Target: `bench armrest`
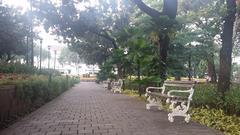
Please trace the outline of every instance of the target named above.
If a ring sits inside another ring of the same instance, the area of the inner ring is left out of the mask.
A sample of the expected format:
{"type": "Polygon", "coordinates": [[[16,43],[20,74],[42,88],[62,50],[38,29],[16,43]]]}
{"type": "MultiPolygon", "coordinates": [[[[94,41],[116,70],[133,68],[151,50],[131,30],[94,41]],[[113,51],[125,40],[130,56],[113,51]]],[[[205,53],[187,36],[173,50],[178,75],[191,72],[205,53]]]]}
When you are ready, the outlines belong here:
{"type": "Polygon", "coordinates": [[[146,93],[150,93],[151,91],[149,89],[159,90],[163,90],[163,87],[147,87],[146,89],[146,93]]]}

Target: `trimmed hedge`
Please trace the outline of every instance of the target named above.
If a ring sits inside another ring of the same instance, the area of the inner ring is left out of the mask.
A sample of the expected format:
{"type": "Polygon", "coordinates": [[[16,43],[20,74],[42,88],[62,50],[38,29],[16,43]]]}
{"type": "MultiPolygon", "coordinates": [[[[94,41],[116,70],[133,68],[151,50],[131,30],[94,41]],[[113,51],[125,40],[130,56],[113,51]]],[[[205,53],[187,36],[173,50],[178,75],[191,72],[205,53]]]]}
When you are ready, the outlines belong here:
{"type": "Polygon", "coordinates": [[[232,85],[230,91],[226,92],[225,100],[223,101],[220,97],[218,92],[217,91],[217,86],[213,84],[198,84],[196,88],[194,93],[193,98],[192,106],[197,107],[207,106],[210,108],[218,109],[222,109],[225,113],[230,114],[234,114],[240,116],[240,85],[238,84],[236,84],[232,85]]]}
{"type": "Polygon", "coordinates": [[[47,102],[51,100],[70,88],[71,87],[75,84],[79,82],[79,78],[75,78],[66,76],[48,76],[44,75],[36,76],[38,75],[32,76],[28,75],[28,78],[22,79],[15,79],[11,80],[9,79],[1,80],[0,82],[0,86],[9,85],[13,85],[14,86],[10,91],[14,91],[14,93],[8,93],[14,95],[6,98],[9,98],[5,100],[2,100],[6,102],[2,104],[6,106],[5,110],[1,110],[0,115],[1,113],[0,128],[0,129],[8,127],[9,125],[10,124],[14,122],[19,118],[30,112],[31,112],[38,108],[47,102]]]}
{"type": "Polygon", "coordinates": [[[228,135],[240,135],[240,117],[236,117],[235,115],[230,116],[225,114],[223,110],[221,109],[211,109],[208,107],[200,107],[198,108],[192,108],[191,115],[192,113],[192,119],[195,121],[199,122],[199,123],[207,126],[221,131],[228,135]]]}
{"type": "Polygon", "coordinates": [[[49,80],[49,76],[45,76],[41,75],[42,76],[33,76],[29,79],[23,80],[13,80],[4,82],[3,85],[6,84],[11,84],[16,86],[17,98],[19,98],[21,100],[25,101],[25,102],[37,107],[51,100],[70,88],[71,87],[75,84],[79,82],[79,80],[80,79],[66,76],[55,76],[50,79],[49,80]]]}
{"type": "Polygon", "coordinates": [[[47,75],[51,73],[52,74],[59,75],[62,74],[58,71],[53,69],[42,69],[41,71],[35,67],[33,67],[29,65],[17,63],[0,63],[0,73],[9,73],[24,74],[38,74],[47,75]]]}

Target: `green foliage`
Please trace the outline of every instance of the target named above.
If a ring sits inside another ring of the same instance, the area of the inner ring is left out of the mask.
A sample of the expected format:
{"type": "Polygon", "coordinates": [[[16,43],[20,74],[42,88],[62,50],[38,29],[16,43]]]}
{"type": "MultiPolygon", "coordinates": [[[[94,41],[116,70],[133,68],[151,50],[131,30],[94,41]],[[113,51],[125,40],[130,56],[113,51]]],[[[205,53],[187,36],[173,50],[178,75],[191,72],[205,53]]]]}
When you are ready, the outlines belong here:
{"type": "Polygon", "coordinates": [[[234,63],[233,62],[232,69],[232,73],[233,77],[232,75],[232,80],[235,82],[240,82],[240,64],[234,63]]]}
{"type": "Polygon", "coordinates": [[[158,83],[161,82],[160,78],[157,76],[151,76],[145,77],[141,77],[141,80],[138,80],[136,77],[137,76],[134,76],[135,78],[130,79],[128,78],[124,80],[124,88],[126,89],[137,90],[140,84],[140,88],[143,90],[147,89],[146,88],[146,87],[151,86],[157,86],[161,85],[158,83]]]}
{"type": "Polygon", "coordinates": [[[124,82],[124,89],[135,90],[136,91],[138,89],[139,85],[135,80],[129,79],[125,79],[124,82]]]}
{"type": "Polygon", "coordinates": [[[209,107],[203,108],[204,107],[200,107],[198,108],[193,108],[191,111],[192,115],[192,119],[202,124],[207,126],[221,131],[228,135],[239,135],[240,133],[240,118],[233,115],[234,116],[230,116],[226,115],[222,109],[210,109],[209,107]]]}
{"type": "Polygon", "coordinates": [[[35,67],[33,67],[29,65],[17,63],[11,63],[5,64],[7,63],[1,64],[0,62],[0,73],[7,73],[22,74],[36,74],[48,75],[50,74],[59,75],[62,74],[58,71],[53,69],[41,69],[41,71],[35,67]]]}
{"type": "Polygon", "coordinates": [[[221,104],[218,93],[216,89],[216,85],[212,84],[200,84],[198,85],[197,85],[194,92],[192,104],[196,107],[208,105],[210,107],[216,108],[221,107],[222,102],[221,104]]]}
{"type": "Polygon", "coordinates": [[[22,73],[29,74],[33,74],[37,72],[37,68],[24,64],[17,63],[9,64],[4,64],[6,63],[2,64],[0,62],[0,73],[22,73]]]}
{"type": "Polygon", "coordinates": [[[116,78],[116,74],[115,76],[113,72],[114,67],[113,69],[113,65],[110,61],[106,61],[101,67],[100,65],[100,70],[98,74],[97,75],[97,82],[102,81],[109,79],[115,79],[116,78]]]}
{"type": "Polygon", "coordinates": [[[43,68],[43,69],[40,70],[42,71],[38,70],[37,69],[37,73],[36,71],[35,74],[46,75],[52,74],[55,75],[61,75],[61,73],[57,70],[51,69],[47,69],[43,68]]]}
{"type": "Polygon", "coordinates": [[[71,51],[67,48],[63,48],[61,51],[60,55],[58,59],[59,63],[63,65],[64,64],[69,64],[74,63],[78,64],[80,61],[79,55],[75,52],[71,51]]]}
{"type": "Polygon", "coordinates": [[[157,76],[145,76],[147,77],[142,77],[142,79],[140,80],[135,79],[133,82],[141,85],[145,87],[152,86],[159,86],[161,81],[161,79],[157,76]]]}
{"type": "Polygon", "coordinates": [[[120,0],[119,2],[113,1],[108,1],[100,0],[98,5],[95,3],[87,5],[82,1],[74,1],[72,0],[66,1],[57,6],[51,0],[47,0],[43,2],[35,1],[34,5],[36,8],[37,17],[41,20],[45,20],[44,23],[45,29],[48,30],[51,28],[55,30],[58,35],[63,37],[65,42],[68,43],[69,47],[80,55],[80,57],[84,59],[86,63],[91,64],[103,64],[107,57],[111,54],[113,50],[119,47],[119,45],[116,41],[117,33],[122,30],[125,26],[129,24],[129,10],[134,9],[130,2],[126,0],[120,0]],[[79,10],[77,4],[85,4],[85,10],[79,10]]]}
{"type": "Polygon", "coordinates": [[[192,104],[194,107],[209,106],[210,108],[223,109],[225,113],[232,114],[240,115],[240,88],[239,84],[236,84],[232,85],[230,91],[227,92],[224,101],[221,99],[219,93],[218,93],[216,85],[212,84],[199,84],[201,85],[197,85],[194,93],[193,98],[192,104]]]}
{"type": "Polygon", "coordinates": [[[26,80],[21,80],[5,82],[5,84],[9,84],[16,85],[16,87],[17,97],[22,100],[34,106],[40,106],[46,102],[50,101],[51,100],[65,91],[71,87],[75,84],[79,82],[80,81],[76,78],[72,78],[61,76],[59,76],[53,77],[51,82],[49,82],[48,77],[49,76],[36,76],[26,80]]]}
{"type": "Polygon", "coordinates": [[[0,45],[0,61],[8,62],[9,61],[13,59],[15,55],[25,55],[27,50],[26,48],[27,48],[25,41],[26,41],[26,37],[29,33],[29,28],[28,28],[30,23],[28,19],[26,18],[29,17],[25,14],[22,14],[15,9],[14,8],[10,8],[6,6],[0,5],[0,45]]]}
{"type": "Polygon", "coordinates": [[[230,91],[227,92],[225,98],[226,99],[224,103],[225,107],[226,105],[227,111],[227,112],[231,114],[235,114],[240,115],[240,85],[238,84],[233,84],[230,91]]]}
{"type": "Polygon", "coordinates": [[[138,93],[138,91],[134,90],[127,89],[123,91],[123,94],[125,94],[129,96],[134,97],[142,101],[146,101],[145,102],[147,101],[145,97],[143,96],[140,97],[138,93]]]}
{"type": "Polygon", "coordinates": [[[168,75],[171,76],[177,77],[186,76],[187,72],[186,73],[187,69],[185,66],[185,65],[187,62],[189,56],[185,53],[187,49],[182,45],[184,44],[180,44],[179,43],[175,44],[172,44],[170,47],[169,51],[168,64],[169,68],[168,69],[168,75]],[[184,53],[184,56],[183,54],[184,53]]]}

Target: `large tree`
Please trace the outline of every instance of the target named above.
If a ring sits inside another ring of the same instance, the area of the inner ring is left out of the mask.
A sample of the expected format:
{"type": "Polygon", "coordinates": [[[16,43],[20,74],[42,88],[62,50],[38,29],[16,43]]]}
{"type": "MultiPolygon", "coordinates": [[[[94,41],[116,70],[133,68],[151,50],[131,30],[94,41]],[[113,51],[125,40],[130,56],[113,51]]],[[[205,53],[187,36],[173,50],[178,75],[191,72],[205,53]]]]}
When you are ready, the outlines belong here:
{"type": "MultiPolygon", "coordinates": [[[[72,0],[65,0],[58,6],[53,3],[49,0],[47,0],[41,3],[35,2],[36,11],[37,15],[42,19],[45,26],[46,30],[51,29],[53,33],[63,37],[65,42],[68,43],[71,50],[75,50],[83,58],[90,64],[103,64],[106,60],[113,52],[115,50],[119,48],[120,44],[116,41],[117,33],[123,30],[126,25],[129,25],[129,16],[130,4],[125,4],[128,0],[121,0],[120,3],[116,1],[110,1],[100,0],[96,1],[101,4],[95,4],[88,1],[83,1],[75,2],[72,0]],[[78,6],[81,5],[81,8],[78,6]]],[[[120,75],[122,70],[121,63],[116,64],[120,75]]]]}
{"type": "Polygon", "coordinates": [[[6,7],[7,6],[0,6],[0,60],[3,61],[7,62],[11,60],[16,55],[22,55],[26,54],[27,49],[26,48],[26,37],[28,34],[28,21],[25,15],[22,15],[14,9],[6,7]]]}
{"type": "MultiPolygon", "coordinates": [[[[188,29],[187,33],[188,32],[196,33],[194,35],[192,34],[194,37],[193,39],[191,35],[190,43],[191,42],[198,42],[199,46],[199,47],[198,51],[193,51],[192,53],[194,58],[194,56],[198,59],[197,61],[203,60],[207,61],[208,71],[208,76],[212,79],[209,81],[214,82],[218,81],[217,80],[216,70],[215,65],[215,56],[218,56],[219,49],[219,45],[221,44],[219,36],[220,36],[222,24],[223,8],[224,6],[221,1],[217,0],[208,1],[206,0],[184,0],[180,5],[181,12],[181,16],[185,17],[186,22],[184,26],[184,29],[188,29]]],[[[181,39],[181,41],[184,41],[184,39],[181,39]]],[[[185,39],[186,39],[190,39],[186,37],[185,39]]],[[[196,62],[196,58],[195,61],[193,62],[196,62]]]]}
{"type": "Polygon", "coordinates": [[[227,7],[226,16],[224,17],[223,32],[221,36],[222,42],[222,47],[220,51],[220,67],[218,85],[218,90],[221,94],[222,98],[224,98],[225,92],[229,90],[230,89],[231,71],[232,60],[232,56],[233,40],[232,42],[233,34],[233,28],[235,20],[236,10],[236,0],[226,0],[227,7]]]}
{"type": "Polygon", "coordinates": [[[170,42],[170,36],[169,36],[172,31],[172,29],[176,23],[175,19],[177,14],[177,8],[178,4],[177,0],[164,0],[163,3],[163,8],[162,12],[159,11],[146,5],[142,0],[133,0],[133,1],[139,8],[142,11],[149,15],[156,24],[158,27],[158,40],[156,43],[159,47],[160,60],[159,63],[161,65],[162,69],[160,73],[160,77],[164,80],[166,79],[167,63],[167,55],[170,42]],[[168,20],[170,21],[165,21],[168,20]]]}

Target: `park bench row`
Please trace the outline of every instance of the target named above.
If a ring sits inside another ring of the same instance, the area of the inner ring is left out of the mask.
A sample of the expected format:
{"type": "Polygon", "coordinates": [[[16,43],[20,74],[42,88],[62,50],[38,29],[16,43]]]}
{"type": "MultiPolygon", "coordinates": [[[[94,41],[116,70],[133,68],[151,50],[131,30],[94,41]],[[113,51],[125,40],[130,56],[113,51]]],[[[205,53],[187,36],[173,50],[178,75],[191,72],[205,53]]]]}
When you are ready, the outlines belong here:
{"type": "Polygon", "coordinates": [[[111,80],[103,81],[103,84],[104,88],[109,89],[113,92],[116,93],[122,93],[122,89],[123,81],[124,80],[120,79],[116,81],[109,81],[111,80]]]}
{"type": "MultiPolygon", "coordinates": [[[[168,105],[170,111],[168,114],[168,119],[170,122],[174,122],[174,117],[176,116],[180,116],[186,118],[184,119],[187,124],[190,120],[190,115],[188,112],[194,91],[194,89],[196,82],[192,81],[165,81],[162,86],[163,87],[147,87],[146,89],[146,93],[145,95],[147,98],[148,103],[146,105],[146,109],[149,110],[153,107],[157,107],[159,109],[157,110],[162,110],[164,105],[168,105]]],[[[105,81],[103,82],[103,86],[108,89],[110,88],[114,93],[122,93],[122,89],[123,81],[120,79],[116,81],[105,81]]]]}

